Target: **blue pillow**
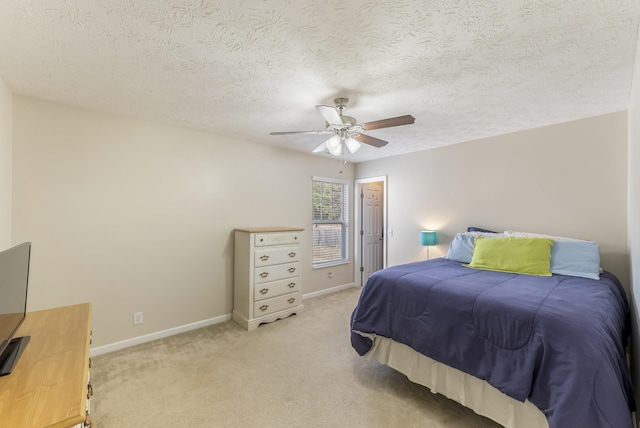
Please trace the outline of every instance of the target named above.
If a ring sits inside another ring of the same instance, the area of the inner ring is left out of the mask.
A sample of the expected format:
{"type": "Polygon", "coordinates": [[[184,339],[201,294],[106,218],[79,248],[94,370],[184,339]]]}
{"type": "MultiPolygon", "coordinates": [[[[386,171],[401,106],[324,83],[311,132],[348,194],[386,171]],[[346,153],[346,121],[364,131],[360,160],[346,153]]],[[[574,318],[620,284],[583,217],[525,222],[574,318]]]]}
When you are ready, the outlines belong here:
{"type": "Polygon", "coordinates": [[[445,258],[452,261],[464,263],[470,263],[472,259],[473,255],[474,241],[475,237],[459,233],[458,233],[450,244],[448,252],[445,258]]]}
{"type": "Polygon", "coordinates": [[[559,274],[594,279],[598,280],[600,271],[600,259],[598,246],[597,242],[572,240],[555,240],[554,244],[551,250],[551,258],[550,271],[555,274],[559,274]]]}

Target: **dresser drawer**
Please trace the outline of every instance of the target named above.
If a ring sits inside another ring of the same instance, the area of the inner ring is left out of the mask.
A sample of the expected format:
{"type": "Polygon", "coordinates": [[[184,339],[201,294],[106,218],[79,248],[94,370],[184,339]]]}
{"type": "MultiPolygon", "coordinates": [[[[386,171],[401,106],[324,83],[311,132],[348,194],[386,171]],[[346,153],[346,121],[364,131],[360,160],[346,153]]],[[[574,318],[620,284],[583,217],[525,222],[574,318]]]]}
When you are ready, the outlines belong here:
{"type": "Polygon", "coordinates": [[[299,305],[299,292],[294,292],[288,294],[259,301],[254,303],[254,316],[257,317],[266,315],[290,308],[295,307],[299,305]]]}
{"type": "Polygon", "coordinates": [[[254,301],[257,301],[278,296],[289,293],[293,291],[299,291],[299,277],[292,278],[289,278],[282,280],[270,282],[254,286],[254,301]]]}
{"type": "Polygon", "coordinates": [[[300,239],[300,232],[284,232],[282,233],[259,233],[255,235],[255,239],[254,246],[258,247],[274,245],[280,245],[298,243],[300,239]]]}
{"type": "Polygon", "coordinates": [[[254,269],[254,284],[262,284],[268,282],[279,280],[287,278],[292,278],[298,276],[299,267],[299,262],[292,262],[294,263],[289,263],[272,266],[259,267],[254,269]]]}
{"type": "Polygon", "coordinates": [[[300,260],[299,251],[299,245],[288,245],[287,246],[265,247],[255,250],[254,257],[255,255],[254,266],[256,267],[279,264],[290,262],[298,261],[300,260]]]}

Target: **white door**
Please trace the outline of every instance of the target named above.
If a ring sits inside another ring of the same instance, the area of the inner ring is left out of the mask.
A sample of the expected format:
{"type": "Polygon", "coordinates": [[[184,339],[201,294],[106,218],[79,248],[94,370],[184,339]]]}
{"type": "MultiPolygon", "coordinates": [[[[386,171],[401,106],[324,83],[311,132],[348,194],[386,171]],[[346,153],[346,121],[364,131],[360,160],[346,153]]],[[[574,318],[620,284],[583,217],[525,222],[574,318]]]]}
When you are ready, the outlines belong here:
{"type": "Polygon", "coordinates": [[[384,242],[383,229],[383,201],[384,191],[382,182],[373,182],[371,183],[364,183],[361,188],[361,212],[362,216],[361,225],[361,240],[362,256],[361,258],[362,286],[372,273],[383,268],[383,246],[384,242]]]}

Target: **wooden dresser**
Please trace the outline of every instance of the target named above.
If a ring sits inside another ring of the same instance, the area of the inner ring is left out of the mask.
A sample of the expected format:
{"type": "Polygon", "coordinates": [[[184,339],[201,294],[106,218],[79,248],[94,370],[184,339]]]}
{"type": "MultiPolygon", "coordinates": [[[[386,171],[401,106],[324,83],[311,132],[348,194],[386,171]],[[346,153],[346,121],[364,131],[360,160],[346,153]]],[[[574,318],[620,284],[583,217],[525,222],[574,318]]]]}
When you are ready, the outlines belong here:
{"type": "Polygon", "coordinates": [[[89,412],[92,388],[89,382],[89,349],[91,337],[91,305],[86,303],[77,305],[27,313],[26,318],[18,331],[18,336],[31,335],[31,339],[10,375],[0,377],[0,427],[33,428],[53,427],[58,428],[81,427],[91,427],[89,412]]]}
{"type": "Polygon", "coordinates": [[[234,302],[233,319],[244,328],[251,330],[266,322],[272,322],[303,310],[301,302],[300,257],[300,244],[301,232],[305,229],[280,227],[273,228],[235,229],[234,284],[234,302]]]}

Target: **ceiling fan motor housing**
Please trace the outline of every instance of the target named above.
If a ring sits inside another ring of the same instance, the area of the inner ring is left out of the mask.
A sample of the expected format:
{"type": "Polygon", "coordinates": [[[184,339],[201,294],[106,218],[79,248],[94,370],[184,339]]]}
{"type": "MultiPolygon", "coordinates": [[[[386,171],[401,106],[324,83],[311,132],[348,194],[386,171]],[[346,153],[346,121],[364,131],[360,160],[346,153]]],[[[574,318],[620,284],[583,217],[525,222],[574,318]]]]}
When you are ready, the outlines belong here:
{"type": "Polygon", "coordinates": [[[334,99],[334,103],[337,109],[338,109],[341,111],[346,107],[349,101],[349,99],[347,98],[340,97],[334,99]]]}
{"type": "MultiPolygon", "coordinates": [[[[355,126],[357,124],[357,120],[354,117],[343,115],[343,110],[347,105],[350,99],[341,97],[334,99],[334,103],[342,121],[345,126],[343,128],[342,126],[338,127],[334,125],[332,128],[337,130],[344,129],[355,126]]],[[[329,123],[326,124],[330,125],[329,123]]]]}

